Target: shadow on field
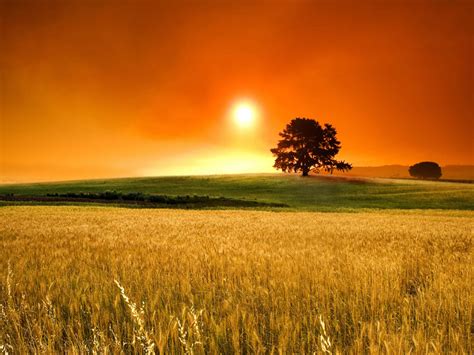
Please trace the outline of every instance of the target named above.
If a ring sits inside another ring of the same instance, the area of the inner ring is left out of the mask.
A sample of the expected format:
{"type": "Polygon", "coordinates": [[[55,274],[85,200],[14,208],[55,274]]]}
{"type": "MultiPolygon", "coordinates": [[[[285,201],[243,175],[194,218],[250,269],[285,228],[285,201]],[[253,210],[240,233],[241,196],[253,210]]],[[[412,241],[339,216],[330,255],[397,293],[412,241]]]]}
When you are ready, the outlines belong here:
{"type": "Polygon", "coordinates": [[[148,208],[165,208],[169,207],[178,208],[196,208],[219,207],[290,207],[286,204],[280,203],[271,203],[253,200],[249,200],[221,197],[198,196],[194,195],[176,196],[144,194],[136,192],[130,193],[124,193],[113,191],[107,191],[96,193],[51,193],[44,196],[15,196],[14,194],[0,195],[0,201],[16,203],[41,204],[60,204],[64,203],[73,204],[91,203],[104,204],[109,204],[148,208]]]}

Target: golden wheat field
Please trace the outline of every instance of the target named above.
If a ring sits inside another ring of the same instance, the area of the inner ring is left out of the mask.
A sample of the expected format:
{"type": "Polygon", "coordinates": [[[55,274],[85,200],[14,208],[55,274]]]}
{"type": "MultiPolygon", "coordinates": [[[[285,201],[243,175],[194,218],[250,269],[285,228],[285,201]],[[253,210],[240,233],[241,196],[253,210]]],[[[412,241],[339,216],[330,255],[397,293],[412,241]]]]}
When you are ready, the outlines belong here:
{"type": "Polygon", "coordinates": [[[41,352],[96,353],[307,353],[473,353],[473,212],[401,211],[342,213],[153,210],[92,207],[44,207],[0,207],[0,352],[9,353],[41,352]]]}

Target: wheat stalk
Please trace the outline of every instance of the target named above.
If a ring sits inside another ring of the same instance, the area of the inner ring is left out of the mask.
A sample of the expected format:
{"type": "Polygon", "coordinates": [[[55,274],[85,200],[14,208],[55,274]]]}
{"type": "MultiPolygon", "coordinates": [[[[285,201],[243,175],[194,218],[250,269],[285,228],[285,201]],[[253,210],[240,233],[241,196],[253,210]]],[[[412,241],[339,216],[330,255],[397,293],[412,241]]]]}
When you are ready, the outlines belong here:
{"type": "Polygon", "coordinates": [[[140,341],[142,346],[145,353],[152,353],[155,346],[154,342],[149,335],[145,327],[145,323],[143,317],[144,309],[138,310],[138,309],[135,303],[130,300],[130,298],[126,295],[124,287],[117,280],[113,280],[120,291],[120,293],[122,298],[127,305],[131,313],[132,318],[138,327],[137,337],[140,341]]]}
{"type": "Polygon", "coordinates": [[[319,315],[319,320],[321,331],[320,337],[319,338],[321,351],[326,354],[332,354],[331,347],[332,349],[332,344],[329,335],[327,334],[326,327],[325,323],[321,315],[319,315]]]}
{"type": "Polygon", "coordinates": [[[10,260],[8,260],[8,264],[7,269],[8,267],[6,282],[7,286],[7,290],[8,300],[11,301],[12,301],[12,288],[11,284],[13,277],[13,273],[10,260]]]}
{"type": "Polygon", "coordinates": [[[179,318],[176,318],[178,326],[178,338],[184,348],[186,354],[194,354],[194,348],[198,345],[202,345],[202,335],[199,324],[199,320],[202,314],[202,309],[198,312],[195,311],[194,305],[192,305],[189,310],[190,311],[186,310],[182,323],[179,318]],[[187,315],[191,317],[192,321],[188,326],[188,330],[186,330],[186,317],[187,315]],[[192,337],[191,335],[191,328],[192,329],[192,337]],[[191,341],[191,336],[193,339],[191,341]]]}

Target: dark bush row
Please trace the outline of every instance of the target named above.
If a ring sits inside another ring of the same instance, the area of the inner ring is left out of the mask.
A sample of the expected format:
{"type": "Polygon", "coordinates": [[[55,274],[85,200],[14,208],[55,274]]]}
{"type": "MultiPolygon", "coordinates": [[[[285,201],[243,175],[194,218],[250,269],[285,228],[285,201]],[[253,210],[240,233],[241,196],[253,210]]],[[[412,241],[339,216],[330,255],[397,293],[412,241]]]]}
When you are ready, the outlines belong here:
{"type": "Polygon", "coordinates": [[[115,191],[104,191],[106,192],[92,193],[86,193],[82,192],[76,193],[72,192],[64,193],[52,193],[46,195],[49,197],[79,199],[103,200],[123,202],[127,201],[144,202],[155,204],[174,205],[196,205],[205,207],[208,206],[229,206],[252,207],[258,206],[279,207],[287,207],[287,205],[278,203],[269,203],[220,197],[199,196],[195,195],[176,196],[144,194],[137,192],[123,193],[115,191]]]}
{"type": "Polygon", "coordinates": [[[50,193],[46,195],[49,197],[73,198],[90,199],[113,200],[123,200],[144,201],[144,194],[136,193],[130,193],[124,194],[119,192],[113,191],[104,191],[106,192],[92,193],[86,193],[82,192],[76,193],[72,192],[64,193],[50,193]],[[141,195],[143,198],[140,199],[141,195]]]}

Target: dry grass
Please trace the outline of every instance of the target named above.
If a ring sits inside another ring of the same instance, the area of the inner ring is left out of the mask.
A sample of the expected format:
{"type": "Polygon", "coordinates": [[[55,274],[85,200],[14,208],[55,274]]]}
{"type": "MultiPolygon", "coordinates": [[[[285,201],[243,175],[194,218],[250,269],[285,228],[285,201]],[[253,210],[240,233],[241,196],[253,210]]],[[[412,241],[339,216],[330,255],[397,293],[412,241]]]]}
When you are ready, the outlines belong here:
{"type": "Polygon", "coordinates": [[[239,211],[202,211],[136,210],[84,207],[6,207],[0,209],[0,353],[52,352],[127,353],[325,353],[473,353],[473,212],[437,212],[291,213],[239,211]]]}

